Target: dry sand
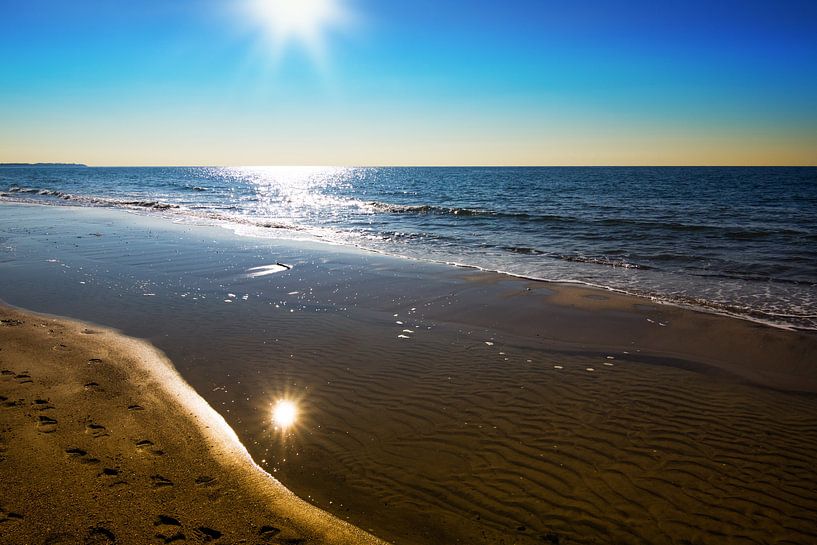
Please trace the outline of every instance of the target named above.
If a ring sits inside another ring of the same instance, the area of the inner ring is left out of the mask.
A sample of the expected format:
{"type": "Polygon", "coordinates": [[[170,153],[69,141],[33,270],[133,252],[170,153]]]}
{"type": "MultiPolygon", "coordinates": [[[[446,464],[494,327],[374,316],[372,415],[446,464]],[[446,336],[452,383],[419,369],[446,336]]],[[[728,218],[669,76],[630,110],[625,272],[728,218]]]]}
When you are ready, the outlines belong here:
{"type": "Polygon", "coordinates": [[[205,543],[278,543],[375,544],[381,541],[303,502],[256,466],[225,422],[179,377],[169,362],[150,345],[100,328],[0,307],[0,483],[0,544],[205,543]]]}

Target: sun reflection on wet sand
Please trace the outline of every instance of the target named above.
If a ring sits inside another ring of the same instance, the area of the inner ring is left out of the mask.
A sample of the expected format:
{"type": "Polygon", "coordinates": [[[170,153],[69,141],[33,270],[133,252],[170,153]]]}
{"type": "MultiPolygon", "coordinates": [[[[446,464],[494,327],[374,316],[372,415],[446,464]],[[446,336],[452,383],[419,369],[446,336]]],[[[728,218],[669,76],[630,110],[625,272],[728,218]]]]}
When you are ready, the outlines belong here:
{"type": "Polygon", "coordinates": [[[297,406],[291,401],[282,398],[281,400],[277,401],[272,410],[272,420],[276,427],[284,431],[291,427],[296,422],[298,413],[297,406]]]}

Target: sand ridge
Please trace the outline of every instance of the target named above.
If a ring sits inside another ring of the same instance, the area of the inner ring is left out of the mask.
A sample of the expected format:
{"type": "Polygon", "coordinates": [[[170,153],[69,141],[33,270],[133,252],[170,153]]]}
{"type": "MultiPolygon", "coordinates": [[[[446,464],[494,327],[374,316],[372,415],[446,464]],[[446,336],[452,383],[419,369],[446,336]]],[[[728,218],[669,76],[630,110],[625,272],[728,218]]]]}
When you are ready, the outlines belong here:
{"type": "Polygon", "coordinates": [[[378,544],[382,541],[300,500],[255,464],[225,422],[181,379],[166,358],[148,344],[97,327],[0,307],[0,479],[4,482],[0,494],[0,544],[117,543],[175,543],[378,544]]]}

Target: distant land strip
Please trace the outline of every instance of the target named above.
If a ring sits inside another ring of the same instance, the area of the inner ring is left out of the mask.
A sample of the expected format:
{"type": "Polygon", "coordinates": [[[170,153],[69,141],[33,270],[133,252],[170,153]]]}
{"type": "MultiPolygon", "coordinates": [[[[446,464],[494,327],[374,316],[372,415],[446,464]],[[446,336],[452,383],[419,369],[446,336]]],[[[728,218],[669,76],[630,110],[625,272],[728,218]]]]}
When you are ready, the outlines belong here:
{"type": "Polygon", "coordinates": [[[75,163],[0,163],[0,167],[28,167],[32,166],[41,167],[87,167],[87,164],[75,163]]]}

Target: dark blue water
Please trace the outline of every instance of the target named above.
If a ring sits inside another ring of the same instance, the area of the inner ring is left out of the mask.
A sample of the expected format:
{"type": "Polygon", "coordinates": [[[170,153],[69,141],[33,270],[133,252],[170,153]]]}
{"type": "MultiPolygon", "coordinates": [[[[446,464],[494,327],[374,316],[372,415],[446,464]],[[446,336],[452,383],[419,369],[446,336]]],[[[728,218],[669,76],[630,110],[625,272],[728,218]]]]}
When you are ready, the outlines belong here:
{"type": "Polygon", "coordinates": [[[130,168],[0,167],[1,199],[90,206],[115,206],[170,216],[181,221],[190,219],[218,223],[246,235],[317,240],[356,246],[399,256],[472,266],[540,279],[585,283],[788,327],[817,329],[817,168],[130,168]]]}

